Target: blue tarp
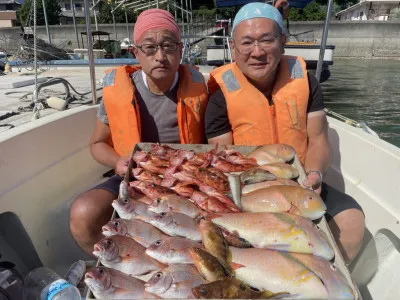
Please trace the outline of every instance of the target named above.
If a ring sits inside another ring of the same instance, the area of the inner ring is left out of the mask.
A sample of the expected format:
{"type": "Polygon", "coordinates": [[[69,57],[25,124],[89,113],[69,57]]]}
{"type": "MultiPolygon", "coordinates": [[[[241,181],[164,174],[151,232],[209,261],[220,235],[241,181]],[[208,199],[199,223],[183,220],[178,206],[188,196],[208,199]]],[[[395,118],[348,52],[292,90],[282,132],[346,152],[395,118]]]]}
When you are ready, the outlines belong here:
{"type": "MultiPolygon", "coordinates": [[[[255,2],[260,2],[264,3],[266,1],[248,0],[215,0],[215,3],[216,7],[223,7],[238,6],[242,6],[248,3],[255,2]]],[[[308,4],[314,0],[288,0],[290,8],[291,7],[298,8],[302,8],[306,6],[308,4]]]]}

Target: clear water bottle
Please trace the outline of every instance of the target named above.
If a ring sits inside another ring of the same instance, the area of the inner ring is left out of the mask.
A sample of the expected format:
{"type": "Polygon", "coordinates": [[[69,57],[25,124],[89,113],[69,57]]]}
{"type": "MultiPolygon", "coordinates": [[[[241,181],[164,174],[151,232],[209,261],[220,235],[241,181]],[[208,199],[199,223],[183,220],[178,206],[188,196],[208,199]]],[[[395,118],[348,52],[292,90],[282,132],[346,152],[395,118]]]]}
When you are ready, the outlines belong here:
{"type": "Polygon", "coordinates": [[[41,267],[31,271],[25,278],[24,287],[24,299],[27,300],[81,300],[81,296],[79,290],[74,286],[54,272],[50,269],[45,267],[41,267]]]}

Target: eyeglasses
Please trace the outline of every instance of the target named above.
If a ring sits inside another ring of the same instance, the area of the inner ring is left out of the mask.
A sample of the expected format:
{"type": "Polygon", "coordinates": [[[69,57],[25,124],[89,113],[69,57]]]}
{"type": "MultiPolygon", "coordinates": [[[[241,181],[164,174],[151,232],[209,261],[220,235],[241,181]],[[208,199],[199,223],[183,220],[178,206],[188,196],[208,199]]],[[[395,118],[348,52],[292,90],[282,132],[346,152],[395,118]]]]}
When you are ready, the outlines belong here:
{"type": "Polygon", "coordinates": [[[148,44],[136,45],[137,49],[138,48],[147,56],[152,56],[156,54],[159,48],[161,48],[164,53],[169,54],[173,54],[177,50],[178,46],[181,43],[177,42],[166,42],[161,44],[150,43],[148,44]]]}
{"type": "Polygon", "coordinates": [[[276,46],[276,41],[279,40],[280,36],[267,36],[269,37],[265,37],[259,41],[258,40],[252,41],[246,41],[246,40],[240,43],[238,43],[234,42],[236,48],[240,54],[247,55],[251,53],[254,49],[256,45],[260,47],[262,50],[266,51],[276,46]]]}

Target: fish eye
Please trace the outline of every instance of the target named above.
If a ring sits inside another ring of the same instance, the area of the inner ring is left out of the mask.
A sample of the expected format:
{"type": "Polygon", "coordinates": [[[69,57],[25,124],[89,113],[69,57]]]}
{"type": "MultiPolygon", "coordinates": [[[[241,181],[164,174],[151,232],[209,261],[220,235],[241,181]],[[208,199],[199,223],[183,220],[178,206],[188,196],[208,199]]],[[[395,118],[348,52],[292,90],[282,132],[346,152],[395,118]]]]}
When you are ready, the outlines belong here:
{"type": "Polygon", "coordinates": [[[114,225],[118,227],[120,224],[117,220],[116,222],[115,220],[114,225]]]}
{"type": "Polygon", "coordinates": [[[104,269],[100,268],[99,271],[99,272],[102,276],[104,273],[104,269]]]}
{"type": "Polygon", "coordinates": [[[159,273],[156,273],[155,277],[157,278],[161,278],[162,276],[162,272],[157,272],[159,273]]]}
{"type": "Polygon", "coordinates": [[[242,282],[239,286],[240,289],[244,291],[245,289],[246,291],[246,287],[242,282]]]}
{"type": "Polygon", "coordinates": [[[158,204],[162,201],[159,199],[156,200],[157,204],[158,204]]]}
{"type": "Polygon", "coordinates": [[[157,245],[161,245],[161,242],[163,241],[159,240],[154,243],[157,245]]]}
{"type": "Polygon", "coordinates": [[[127,199],[123,199],[123,201],[126,205],[127,204],[129,200],[127,199]]]}
{"type": "Polygon", "coordinates": [[[111,246],[112,242],[110,240],[106,240],[106,245],[111,246]]]}
{"type": "Polygon", "coordinates": [[[311,200],[314,198],[311,196],[309,196],[308,199],[311,200]]]}
{"type": "Polygon", "coordinates": [[[168,214],[166,212],[162,212],[161,214],[160,212],[160,216],[166,216],[168,214]]]}
{"type": "Polygon", "coordinates": [[[205,296],[207,293],[207,289],[205,288],[200,288],[199,292],[200,292],[201,295],[205,296]]]}

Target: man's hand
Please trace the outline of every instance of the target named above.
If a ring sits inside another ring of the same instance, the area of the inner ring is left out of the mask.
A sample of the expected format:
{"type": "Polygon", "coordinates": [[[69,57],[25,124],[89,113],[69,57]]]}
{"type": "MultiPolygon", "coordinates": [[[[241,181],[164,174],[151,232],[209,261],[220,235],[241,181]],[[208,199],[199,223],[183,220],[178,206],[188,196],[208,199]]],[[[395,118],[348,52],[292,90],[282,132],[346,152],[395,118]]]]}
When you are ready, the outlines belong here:
{"type": "Polygon", "coordinates": [[[115,169],[117,174],[121,176],[122,177],[124,177],[127,171],[130,159],[130,156],[121,156],[117,161],[115,169]]]}
{"type": "Polygon", "coordinates": [[[316,172],[313,172],[308,174],[306,180],[303,181],[303,185],[304,187],[312,189],[315,193],[320,194],[321,192],[322,179],[320,175],[316,172]]]}

